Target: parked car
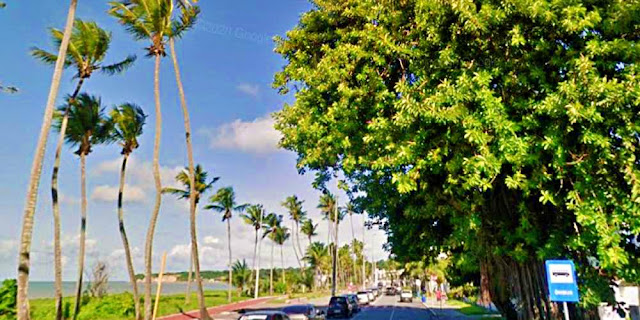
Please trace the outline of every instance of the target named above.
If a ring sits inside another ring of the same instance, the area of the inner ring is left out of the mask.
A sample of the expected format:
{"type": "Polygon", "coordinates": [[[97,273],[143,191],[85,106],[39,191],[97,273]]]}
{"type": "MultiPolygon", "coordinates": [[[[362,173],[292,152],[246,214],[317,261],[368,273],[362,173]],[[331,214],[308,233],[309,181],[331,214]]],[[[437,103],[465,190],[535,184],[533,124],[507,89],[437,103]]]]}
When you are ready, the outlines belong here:
{"type": "Polygon", "coordinates": [[[357,313],[360,312],[360,308],[359,306],[358,299],[357,295],[353,294],[344,294],[346,295],[342,295],[347,298],[348,302],[351,304],[353,313],[357,313]]]}
{"type": "Polygon", "coordinates": [[[400,302],[413,302],[413,295],[412,291],[408,290],[402,290],[402,291],[400,294],[400,302]]]}
{"type": "Polygon", "coordinates": [[[243,314],[238,320],[291,320],[286,314],[280,311],[254,311],[243,314]]]}
{"type": "Polygon", "coordinates": [[[281,310],[288,315],[291,320],[319,320],[324,319],[324,313],[320,310],[316,309],[315,305],[309,304],[305,304],[303,305],[294,305],[285,307],[281,310]]]}
{"type": "Polygon", "coordinates": [[[393,296],[397,294],[396,292],[396,288],[392,286],[390,286],[386,288],[385,293],[388,296],[393,296]]]}
{"type": "Polygon", "coordinates": [[[374,302],[376,298],[376,297],[373,292],[372,290],[367,290],[368,295],[370,303],[374,302]]]}
{"type": "Polygon", "coordinates": [[[359,291],[357,294],[358,299],[358,303],[361,305],[367,305],[371,302],[369,298],[368,292],[364,291],[359,291]]]}
{"type": "Polygon", "coordinates": [[[350,318],[353,314],[352,306],[348,301],[346,297],[342,296],[335,296],[331,298],[327,309],[327,313],[326,317],[329,318],[339,317],[340,318],[350,318]]]}
{"type": "Polygon", "coordinates": [[[380,296],[380,291],[377,287],[373,287],[372,289],[371,287],[371,290],[374,294],[377,298],[378,297],[380,296]]]}

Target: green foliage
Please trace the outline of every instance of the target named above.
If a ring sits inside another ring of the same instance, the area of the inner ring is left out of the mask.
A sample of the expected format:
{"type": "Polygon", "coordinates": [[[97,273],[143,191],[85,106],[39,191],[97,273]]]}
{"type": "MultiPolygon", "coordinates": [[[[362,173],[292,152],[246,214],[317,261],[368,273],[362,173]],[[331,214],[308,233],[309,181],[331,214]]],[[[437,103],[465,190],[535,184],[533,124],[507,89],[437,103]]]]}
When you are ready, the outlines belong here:
{"type": "MultiPolygon", "coordinates": [[[[284,94],[294,88],[295,102],[274,114],[277,129],[283,134],[282,147],[297,152],[299,172],[316,171],[321,186],[334,171],[342,171],[357,208],[385,222],[392,251],[402,260],[433,259],[441,252],[471,255],[477,262],[531,265],[548,258],[569,257],[579,265],[584,307],[595,307],[598,301],[610,301],[612,292],[605,284],[614,278],[640,282],[640,249],[637,244],[640,233],[640,111],[639,43],[640,3],[624,1],[555,1],[539,0],[491,1],[415,0],[393,1],[351,0],[343,1],[314,1],[315,8],[301,16],[299,25],[288,32],[285,38],[278,38],[276,51],[288,62],[275,77],[274,86],[284,94]]],[[[500,292],[515,295],[505,282],[500,292]]],[[[488,271],[499,274],[498,267],[488,271]]]]}
{"type": "Polygon", "coordinates": [[[17,285],[17,281],[14,279],[7,279],[2,282],[2,287],[0,287],[0,316],[9,317],[16,315],[16,307],[17,285]]]}

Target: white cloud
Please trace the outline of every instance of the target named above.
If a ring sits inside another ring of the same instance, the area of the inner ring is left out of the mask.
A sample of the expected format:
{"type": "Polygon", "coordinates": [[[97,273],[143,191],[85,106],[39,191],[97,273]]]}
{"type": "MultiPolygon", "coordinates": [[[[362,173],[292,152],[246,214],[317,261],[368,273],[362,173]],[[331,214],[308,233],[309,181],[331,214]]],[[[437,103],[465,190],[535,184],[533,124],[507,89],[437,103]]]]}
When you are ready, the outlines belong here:
{"type": "Polygon", "coordinates": [[[75,205],[80,203],[80,199],[79,199],[76,197],[71,196],[67,196],[63,194],[61,194],[59,198],[60,203],[62,204],[75,205]]]}
{"type": "Polygon", "coordinates": [[[275,120],[270,117],[256,118],[252,121],[243,121],[238,119],[232,122],[223,124],[217,128],[213,129],[204,129],[200,131],[209,137],[210,141],[210,147],[214,149],[219,148],[235,150],[239,150],[250,153],[263,154],[278,151],[278,143],[281,138],[281,134],[274,127],[275,120]]]}
{"type": "Polygon", "coordinates": [[[259,95],[259,87],[257,84],[241,83],[235,88],[241,92],[251,96],[256,97],[259,95]]]}
{"type": "MultiPolygon", "coordinates": [[[[144,202],[147,197],[155,193],[155,184],[153,176],[152,163],[148,161],[140,162],[135,157],[131,157],[128,162],[127,166],[125,192],[124,200],[131,203],[138,202],[144,202]]],[[[118,185],[108,185],[104,184],[94,188],[91,195],[91,199],[106,202],[112,202],[117,200],[118,189],[118,185]]],[[[160,171],[162,186],[176,188],[181,186],[176,182],[175,177],[183,168],[178,166],[172,167],[164,166],[160,166],[160,171]]],[[[120,171],[121,159],[117,158],[112,160],[104,161],[98,164],[92,173],[96,176],[101,176],[107,174],[112,174],[120,171]]]]}
{"type": "Polygon", "coordinates": [[[220,243],[221,242],[220,239],[212,236],[205,236],[204,241],[205,244],[210,245],[215,245],[220,243]]]}
{"type": "MultiPolygon", "coordinates": [[[[118,195],[118,187],[114,186],[104,185],[99,185],[92,190],[91,199],[103,202],[113,202],[117,201],[118,195]]],[[[137,202],[144,202],[146,195],[145,191],[141,187],[125,184],[124,193],[124,201],[132,203],[137,202]]]]}

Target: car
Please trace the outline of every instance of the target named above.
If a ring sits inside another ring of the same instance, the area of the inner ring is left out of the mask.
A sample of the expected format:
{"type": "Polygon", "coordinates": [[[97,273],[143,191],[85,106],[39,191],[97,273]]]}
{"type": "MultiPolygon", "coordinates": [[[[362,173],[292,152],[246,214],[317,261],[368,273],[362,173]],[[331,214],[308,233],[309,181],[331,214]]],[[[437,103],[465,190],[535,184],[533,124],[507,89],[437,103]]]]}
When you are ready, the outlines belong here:
{"type": "Polygon", "coordinates": [[[256,311],[248,312],[242,315],[238,320],[291,320],[288,315],[280,311],[267,310],[263,311],[256,311]]]}
{"type": "Polygon", "coordinates": [[[400,294],[400,302],[413,302],[413,293],[409,290],[402,290],[402,292],[400,294]]]}
{"type": "Polygon", "coordinates": [[[316,309],[315,305],[309,304],[305,304],[301,305],[293,305],[282,308],[282,312],[288,315],[291,320],[317,320],[324,319],[324,313],[320,310],[316,309]]]}
{"type": "Polygon", "coordinates": [[[360,291],[358,292],[357,293],[358,301],[359,305],[367,305],[371,302],[369,298],[368,292],[364,291],[360,291]]]}
{"type": "Polygon", "coordinates": [[[376,298],[376,297],[373,292],[374,291],[368,290],[367,289],[368,296],[370,303],[374,302],[376,298]]]}
{"type": "Polygon", "coordinates": [[[352,313],[356,313],[360,311],[359,302],[358,304],[358,299],[357,295],[353,294],[344,294],[346,295],[342,295],[347,298],[352,307],[352,313]]]}
{"type": "Polygon", "coordinates": [[[390,286],[386,288],[385,293],[388,296],[392,296],[396,295],[396,288],[392,286],[390,286]]]}
{"type": "Polygon", "coordinates": [[[337,317],[341,318],[350,318],[353,314],[352,305],[348,301],[346,297],[342,296],[333,296],[330,300],[327,310],[326,318],[331,318],[337,317]]]}

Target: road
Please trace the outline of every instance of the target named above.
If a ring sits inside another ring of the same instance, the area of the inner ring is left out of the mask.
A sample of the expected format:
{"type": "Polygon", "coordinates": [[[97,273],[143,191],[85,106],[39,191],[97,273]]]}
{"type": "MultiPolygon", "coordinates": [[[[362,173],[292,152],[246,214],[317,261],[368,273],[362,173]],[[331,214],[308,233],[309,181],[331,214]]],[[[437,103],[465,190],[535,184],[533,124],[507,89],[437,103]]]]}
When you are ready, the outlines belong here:
{"type": "MultiPolygon", "coordinates": [[[[399,302],[399,296],[387,296],[383,295],[375,301],[372,305],[364,307],[365,308],[361,311],[348,320],[419,320],[435,319],[425,307],[416,298],[413,303],[399,302]]],[[[236,320],[240,316],[234,312],[222,314],[214,316],[214,320],[236,320]]],[[[319,306],[317,307],[326,310],[326,306],[319,306]]],[[[263,305],[269,308],[275,308],[275,306],[263,305]]],[[[339,320],[346,320],[348,319],[336,319],[339,320]]]]}
{"type": "Polygon", "coordinates": [[[399,302],[399,296],[389,296],[383,295],[370,306],[365,307],[362,311],[350,319],[355,320],[414,320],[431,319],[433,318],[428,310],[415,298],[413,303],[399,302]]]}

